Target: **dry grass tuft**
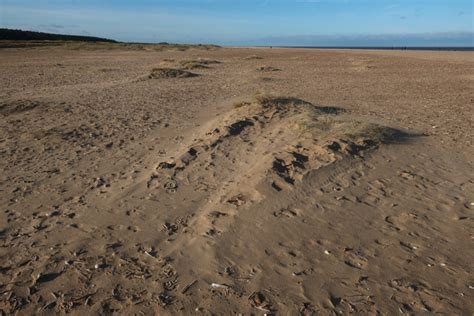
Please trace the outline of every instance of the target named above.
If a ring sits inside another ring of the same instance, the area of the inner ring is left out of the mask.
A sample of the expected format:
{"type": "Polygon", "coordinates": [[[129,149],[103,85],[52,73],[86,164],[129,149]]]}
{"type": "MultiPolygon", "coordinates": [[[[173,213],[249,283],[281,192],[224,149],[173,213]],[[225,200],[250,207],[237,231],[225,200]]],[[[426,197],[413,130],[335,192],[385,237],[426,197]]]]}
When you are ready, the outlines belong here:
{"type": "Polygon", "coordinates": [[[409,135],[399,130],[373,123],[360,120],[353,120],[351,121],[346,121],[342,128],[343,133],[350,139],[364,139],[372,141],[376,143],[389,143],[398,142],[404,139],[409,135]]]}
{"type": "Polygon", "coordinates": [[[41,103],[37,101],[25,100],[17,100],[19,101],[8,102],[4,102],[0,103],[0,111],[3,115],[7,115],[25,112],[32,110],[42,105],[41,103]]]}
{"type": "Polygon", "coordinates": [[[348,142],[370,145],[371,146],[384,143],[393,143],[400,142],[406,139],[408,135],[402,131],[385,126],[365,121],[361,119],[354,119],[346,116],[342,117],[332,114],[324,114],[319,116],[309,118],[299,123],[299,127],[302,133],[310,133],[316,137],[329,140],[339,139],[348,142]]]}
{"type": "Polygon", "coordinates": [[[150,74],[148,79],[152,79],[173,78],[186,78],[195,77],[199,75],[185,70],[180,69],[168,68],[154,68],[150,74]]]}
{"type": "Polygon", "coordinates": [[[200,61],[188,60],[184,60],[186,61],[181,61],[180,64],[183,69],[193,70],[194,69],[207,69],[210,67],[205,64],[198,62],[200,61]]]}
{"type": "Polygon", "coordinates": [[[270,66],[261,66],[257,68],[257,71],[262,72],[270,72],[281,71],[281,69],[270,66]]]}
{"type": "Polygon", "coordinates": [[[399,130],[351,117],[347,115],[342,116],[338,115],[346,111],[340,108],[328,106],[316,106],[306,101],[297,98],[285,96],[274,96],[260,93],[256,93],[251,102],[241,102],[233,106],[237,108],[249,105],[256,105],[262,108],[264,112],[270,110],[275,113],[279,113],[283,114],[291,111],[297,127],[304,133],[311,133],[315,137],[329,139],[344,139],[348,141],[374,144],[398,142],[406,138],[407,134],[399,130]]]}
{"type": "Polygon", "coordinates": [[[213,64],[217,64],[221,63],[220,61],[216,60],[198,58],[200,59],[187,60],[183,60],[179,63],[182,68],[187,69],[205,69],[209,68],[209,65],[213,64]]]}
{"type": "Polygon", "coordinates": [[[221,64],[222,62],[218,60],[213,59],[199,58],[197,61],[202,64],[208,65],[215,64],[221,64]]]}
{"type": "Polygon", "coordinates": [[[243,101],[241,102],[237,102],[233,104],[233,107],[236,108],[240,108],[251,105],[252,104],[251,102],[243,101]]]}
{"type": "Polygon", "coordinates": [[[255,103],[259,105],[264,108],[273,107],[280,108],[296,106],[312,106],[312,104],[303,100],[297,98],[282,96],[275,96],[264,94],[256,93],[253,98],[255,103]]]}

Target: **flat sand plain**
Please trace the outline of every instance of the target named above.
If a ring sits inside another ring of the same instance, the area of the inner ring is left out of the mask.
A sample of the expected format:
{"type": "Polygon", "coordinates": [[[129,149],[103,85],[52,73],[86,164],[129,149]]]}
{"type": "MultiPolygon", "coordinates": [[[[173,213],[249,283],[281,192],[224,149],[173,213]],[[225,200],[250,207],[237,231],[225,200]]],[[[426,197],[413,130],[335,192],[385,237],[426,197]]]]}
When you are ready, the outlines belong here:
{"type": "Polygon", "coordinates": [[[474,175],[473,166],[474,54],[470,52],[442,52],[235,48],[178,51],[74,50],[58,47],[0,49],[0,309],[3,314],[122,314],[126,315],[221,314],[334,315],[338,314],[379,315],[441,313],[448,315],[471,315],[474,310],[474,175]]]}

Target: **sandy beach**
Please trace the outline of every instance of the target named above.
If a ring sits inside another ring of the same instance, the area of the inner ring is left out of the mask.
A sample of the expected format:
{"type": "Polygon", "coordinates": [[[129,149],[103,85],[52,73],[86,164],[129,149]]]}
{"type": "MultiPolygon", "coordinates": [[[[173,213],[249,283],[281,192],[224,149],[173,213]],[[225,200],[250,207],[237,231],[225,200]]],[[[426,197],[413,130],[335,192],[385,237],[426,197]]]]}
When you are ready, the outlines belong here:
{"type": "Polygon", "coordinates": [[[193,48],[156,51],[117,49],[75,49],[46,47],[0,49],[0,310],[2,315],[100,314],[141,315],[251,315],[378,315],[415,314],[471,315],[474,310],[474,168],[474,52],[335,50],[267,48],[193,48]]]}

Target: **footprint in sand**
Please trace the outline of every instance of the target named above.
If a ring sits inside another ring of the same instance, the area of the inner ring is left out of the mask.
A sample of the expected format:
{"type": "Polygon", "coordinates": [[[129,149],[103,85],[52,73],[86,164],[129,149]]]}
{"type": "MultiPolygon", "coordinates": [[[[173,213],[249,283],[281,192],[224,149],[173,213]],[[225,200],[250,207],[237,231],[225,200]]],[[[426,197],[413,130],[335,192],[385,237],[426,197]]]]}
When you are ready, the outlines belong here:
{"type": "Polygon", "coordinates": [[[410,171],[404,170],[403,170],[398,173],[400,177],[401,177],[406,180],[414,180],[416,176],[416,174],[410,171]]]}
{"type": "Polygon", "coordinates": [[[344,263],[349,266],[353,268],[359,269],[363,269],[367,267],[368,263],[368,259],[359,251],[357,251],[349,247],[347,247],[344,252],[344,263]]]}
{"type": "Polygon", "coordinates": [[[247,198],[242,194],[240,193],[227,200],[227,203],[233,205],[237,207],[239,207],[247,203],[247,198]]]}
{"type": "Polygon", "coordinates": [[[390,227],[392,227],[398,231],[403,230],[407,223],[418,220],[418,215],[414,213],[413,213],[404,212],[396,215],[386,216],[385,221],[390,224],[390,227]]]}
{"type": "Polygon", "coordinates": [[[399,308],[402,313],[417,313],[438,312],[446,310],[445,307],[446,298],[442,296],[441,292],[431,290],[428,284],[420,281],[403,278],[394,279],[389,282],[389,287],[397,291],[389,298],[399,304],[399,308]]]}
{"type": "Polygon", "coordinates": [[[291,218],[297,216],[298,216],[298,212],[295,210],[288,208],[283,208],[279,210],[274,212],[273,215],[278,218],[283,218],[281,217],[287,218],[291,218]]]}

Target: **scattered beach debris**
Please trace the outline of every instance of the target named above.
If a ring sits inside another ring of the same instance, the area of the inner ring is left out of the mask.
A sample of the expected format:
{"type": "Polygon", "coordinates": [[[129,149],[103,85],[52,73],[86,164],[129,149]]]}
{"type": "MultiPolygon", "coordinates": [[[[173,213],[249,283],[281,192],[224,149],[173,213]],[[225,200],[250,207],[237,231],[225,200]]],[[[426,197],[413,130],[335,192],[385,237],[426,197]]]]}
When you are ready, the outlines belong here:
{"type": "Polygon", "coordinates": [[[161,305],[165,307],[166,306],[171,305],[174,301],[174,297],[170,295],[165,292],[161,292],[158,297],[161,305]]]}
{"type": "Polygon", "coordinates": [[[144,253],[148,256],[152,258],[157,259],[158,257],[158,252],[153,250],[149,251],[146,251],[145,249],[144,253]]]}
{"type": "Polygon", "coordinates": [[[176,180],[172,179],[168,179],[168,180],[164,185],[164,189],[165,187],[166,192],[171,193],[175,193],[178,187],[178,184],[176,180]]]}
{"type": "Polygon", "coordinates": [[[178,229],[178,226],[174,224],[169,223],[165,223],[164,222],[163,227],[167,234],[168,235],[170,236],[176,233],[178,229]]]}
{"type": "Polygon", "coordinates": [[[249,297],[250,305],[260,310],[268,312],[271,312],[271,304],[267,298],[263,293],[259,292],[253,292],[249,297]]]}

